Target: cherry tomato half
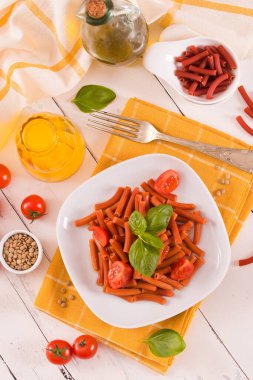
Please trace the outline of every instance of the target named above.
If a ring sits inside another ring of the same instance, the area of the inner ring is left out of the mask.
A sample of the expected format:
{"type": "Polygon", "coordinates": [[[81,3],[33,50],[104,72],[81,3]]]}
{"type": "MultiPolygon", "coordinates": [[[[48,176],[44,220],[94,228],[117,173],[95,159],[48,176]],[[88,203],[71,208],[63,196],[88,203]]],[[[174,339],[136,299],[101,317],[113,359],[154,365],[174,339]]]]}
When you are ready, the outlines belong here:
{"type": "Polygon", "coordinates": [[[171,273],[171,278],[174,280],[178,281],[190,278],[193,273],[194,269],[194,266],[188,259],[184,258],[180,258],[178,262],[173,265],[171,273]]]}
{"type": "Polygon", "coordinates": [[[154,186],[156,191],[161,194],[165,196],[166,196],[176,189],[179,183],[179,177],[176,171],[172,170],[167,170],[158,177],[155,182],[154,186]]]}
{"type": "Polygon", "coordinates": [[[1,164],[0,165],[0,189],[2,189],[8,186],[11,180],[11,174],[9,170],[5,165],[1,164]]]}
{"type": "Polygon", "coordinates": [[[98,346],[97,341],[95,338],[89,335],[81,335],[74,341],[73,346],[73,351],[75,355],[79,358],[84,359],[88,359],[92,357],[96,354],[98,346]]]}
{"type": "Polygon", "coordinates": [[[120,261],[115,261],[111,266],[109,271],[108,274],[108,281],[111,288],[116,289],[125,287],[132,278],[133,276],[133,271],[132,267],[125,263],[120,261]]]}
{"type": "Polygon", "coordinates": [[[23,214],[26,218],[31,220],[33,221],[45,215],[46,209],[46,205],[45,200],[41,197],[37,195],[29,195],[29,196],[25,198],[22,202],[21,206],[21,210],[23,214]]]}
{"type": "Polygon", "coordinates": [[[73,351],[71,345],[67,342],[63,340],[54,340],[50,342],[49,342],[46,348],[46,356],[49,361],[53,364],[59,365],[63,365],[67,363],[71,360],[73,351]]]}
{"type": "Polygon", "coordinates": [[[106,230],[101,227],[97,226],[90,226],[89,229],[91,231],[93,231],[93,236],[94,240],[95,240],[103,247],[104,247],[108,244],[109,240],[109,236],[106,230]]]}

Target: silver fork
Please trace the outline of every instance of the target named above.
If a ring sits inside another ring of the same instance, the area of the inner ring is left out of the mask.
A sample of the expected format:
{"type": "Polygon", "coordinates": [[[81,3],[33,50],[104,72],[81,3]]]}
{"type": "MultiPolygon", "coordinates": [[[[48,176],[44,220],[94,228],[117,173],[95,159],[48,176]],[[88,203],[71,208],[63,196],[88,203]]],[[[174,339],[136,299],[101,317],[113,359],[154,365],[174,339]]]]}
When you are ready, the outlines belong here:
{"type": "Polygon", "coordinates": [[[188,140],[171,136],[160,132],[150,123],[145,121],[117,115],[115,114],[103,111],[94,111],[89,115],[94,118],[87,120],[93,124],[88,124],[88,126],[135,142],[144,143],[148,143],[155,140],[161,140],[173,143],[196,150],[213,157],[225,162],[251,174],[253,173],[253,151],[245,149],[237,149],[226,147],[222,147],[188,140]]]}

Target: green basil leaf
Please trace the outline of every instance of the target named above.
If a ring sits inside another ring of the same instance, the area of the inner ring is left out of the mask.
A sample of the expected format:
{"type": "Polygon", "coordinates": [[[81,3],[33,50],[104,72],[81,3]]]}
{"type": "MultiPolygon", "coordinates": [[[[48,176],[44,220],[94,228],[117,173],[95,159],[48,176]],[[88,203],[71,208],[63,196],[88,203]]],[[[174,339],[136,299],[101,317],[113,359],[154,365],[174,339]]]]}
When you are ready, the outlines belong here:
{"type": "Polygon", "coordinates": [[[149,245],[146,245],[139,237],[131,246],[129,253],[129,258],[130,262],[134,269],[141,273],[143,275],[147,277],[148,277],[152,276],[157,266],[160,250],[156,248],[149,245]]]}
{"type": "Polygon", "coordinates": [[[160,238],[147,232],[142,233],[144,234],[139,235],[139,238],[145,243],[159,249],[163,248],[163,243],[160,238]]]}
{"type": "Polygon", "coordinates": [[[181,336],[175,330],[167,329],[161,329],[153,334],[145,341],[148,345],[152,353],[156,356],[160,357],[164,357],[173,356],[178,354],[184,350],[186,346],[185,342],[181,336]]]}
{"type": "Polygon", "coordinates": [[[95,110],[100,110],[105,107],[115,99],[116,95],[112,90],[106,87],[98,85],[86,85],[81,88],[77,93],[75,97],[72,101],[82,112],[89,113],[95,110]]]}
{"type": "Polygon", "coordinates": [[[147,223],[145,219],[141,214],[141,213],[137,211],[133,211],[129,219],[129,224],[132,231],[135,235],[140,235],[144,233],[147,227],[147,223]]]}
{"type": "Polygon", "coordinates": [[[168,224],[173,212],[173,208],[169,205],[165,205],[164,204],[157,206],[149,209],[149,210],[146,216],[147,224],[147,232],[154,233],[159,232],[166,228],[168,224]]]}

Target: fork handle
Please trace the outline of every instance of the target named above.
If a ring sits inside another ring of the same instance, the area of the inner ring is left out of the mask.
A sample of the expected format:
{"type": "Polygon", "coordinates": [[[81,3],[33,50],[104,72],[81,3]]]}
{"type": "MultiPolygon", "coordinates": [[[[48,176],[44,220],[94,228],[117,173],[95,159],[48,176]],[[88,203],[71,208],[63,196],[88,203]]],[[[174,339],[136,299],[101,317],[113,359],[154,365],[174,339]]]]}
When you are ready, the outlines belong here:
{"type": "Polygon", "coordinates": [[[161,140],[173,143],[192,149],[196,150],[213,157],[225,162],[238,168],[251,174],[253,174],[253,151],[245,149],[237,149],[225,147],[221,147],[209,144],[201,143],[183,139],[171,136],[158,132],[156,133],[155,139],[161,140]]]}

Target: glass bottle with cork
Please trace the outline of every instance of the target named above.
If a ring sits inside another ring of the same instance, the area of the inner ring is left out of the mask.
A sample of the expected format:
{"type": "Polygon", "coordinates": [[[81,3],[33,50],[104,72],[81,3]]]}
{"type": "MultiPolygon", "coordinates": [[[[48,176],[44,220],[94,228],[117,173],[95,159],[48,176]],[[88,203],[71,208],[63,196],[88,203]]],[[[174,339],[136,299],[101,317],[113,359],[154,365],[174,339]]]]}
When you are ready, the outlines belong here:
{"type": "Polygon", "coordinates": [[[82,5],[77,16],[83,20],[81,28],[81,36],[83,45],[89,54],[100,61],[112,65],[118,65],[132,62],[144,52],[148,38],[148,29],[145,20],[138,7],[127,0],[86,0],[82,5]]]}

